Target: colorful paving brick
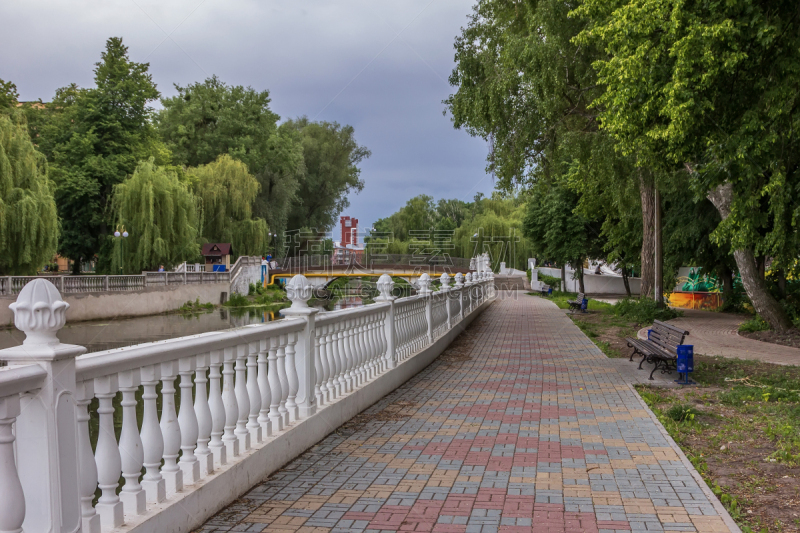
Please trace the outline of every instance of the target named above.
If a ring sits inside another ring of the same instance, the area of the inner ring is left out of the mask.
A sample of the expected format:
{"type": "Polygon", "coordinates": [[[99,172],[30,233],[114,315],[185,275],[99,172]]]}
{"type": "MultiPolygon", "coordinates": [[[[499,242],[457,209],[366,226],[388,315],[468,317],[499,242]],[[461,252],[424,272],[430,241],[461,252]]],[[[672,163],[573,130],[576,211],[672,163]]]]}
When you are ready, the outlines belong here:
{"type": "Polygon", "coordinates": [[[198,532],[282,531],[303,533],[388,532],[495,533],[605,533],[665,531],[714,532],[736,531],[728,526],[627,383],[594,344],[551,302],[521,294],[498,299],[445,354],[421,373],[289,464],[208,522],[198,532]]]}

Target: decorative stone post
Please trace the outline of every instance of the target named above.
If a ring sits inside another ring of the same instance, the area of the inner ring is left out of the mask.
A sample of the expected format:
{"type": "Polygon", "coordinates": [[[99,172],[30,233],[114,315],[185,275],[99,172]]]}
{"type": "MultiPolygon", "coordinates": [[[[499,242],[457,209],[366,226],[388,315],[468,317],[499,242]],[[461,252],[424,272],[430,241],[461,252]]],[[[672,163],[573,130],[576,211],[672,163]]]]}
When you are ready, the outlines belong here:
{"type": "Polygon", "coordinates": [[[15,314],[15,326],[27,335],[22,345],[0,351],[0,359],[8,361],[9,366],[39,365],[48,373],[41,390],[20,395],[20,407],[15,429],[17,440],[17,468],[26,499],[24,531],[73,532],[82,528],[79,476],[81,472],[78,448],[78,427],[77,422],[75,357],[86,352],[84,347],[60,343],[56,333],[64,326],[69,305],[61,299],[59,291],[51,282],[40,278],[29,282],[20,292],[15,303],[8,306],[15,314]]]}
{"type": "Polygon", "coordinates": [[[392,279],[388,274],[382,274],[378,281],[377,286],[380,294],[375,301],[389,302],[390,306],[388,310],[384,327],[385,336],[387,341],[387,348],[385,356],[385,363],[388,368],[393,368],[397,366],[396,351],[396,335],[394,327],[395,306],[394,302],[396,298],[392,294],[393,289],[395,284],[392,279]]]}
{"type": "Polygon", "coordinates": [[[301,419],[315,414],[317,407],[317,400],[315,395],[316,369],[319,365],[318,361],[319,355],[315,348],[315,316],[319,311],[319,309],[309,307],[307,303],[312,294],[312,285],[304,275],[298,273],[286,285],[287,296],[292,303],[290,308],[281,310],[281,314],[289,318],[300,318],[306,321],[303,332],[299,335],[295,349],[295,361],[299,382],[298,392],[295,399],[301,419]]]}
{"type": "Polygon", "coordinates": [[[455,282],[454,289],[460,289],[464,287],[464,275],[460,272],[455,275],[455,282]]]}
{"type": "Polygon", "coordinates": [[[428,343],[432,345],[433,341],[432,300],[430,296],[432,292],[430,288],[431,282],[431,278],[427,273],[423,273],[420,277],[418,282],[419,288],[417,293],[425,298],[425,313],[427,325],[427,333],[428,343]]]}
{"type": "Polygon", "coordinates": [[[450,302],[451,295],[447,293],[451,290],[449,286],[450,277],[447,273],[443,273],[440,277],[441,286],[441,290],[445,295],[445,306],[447,315],[447,319],[446,324],[448,331],[451,327],[452,321],[452,314],[450,302]]]}

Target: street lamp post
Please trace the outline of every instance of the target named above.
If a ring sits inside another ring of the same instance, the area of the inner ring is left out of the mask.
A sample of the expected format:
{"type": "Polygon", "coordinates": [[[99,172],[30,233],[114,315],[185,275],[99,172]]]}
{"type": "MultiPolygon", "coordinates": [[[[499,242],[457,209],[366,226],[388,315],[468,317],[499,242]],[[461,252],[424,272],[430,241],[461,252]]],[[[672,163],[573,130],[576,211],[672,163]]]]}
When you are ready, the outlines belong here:
{"type": "MultiPolygon", "coordinates": [[[[129,233],[125,229],[124,225],[118,225],[113,235],[117,239],[123,238],[122,239],[129,237],[129,233]]],[[[122,260],[122,246],[121,241],[118,247],[118,251],[119,269],[121,275],[123,273],[122,260]]]]}

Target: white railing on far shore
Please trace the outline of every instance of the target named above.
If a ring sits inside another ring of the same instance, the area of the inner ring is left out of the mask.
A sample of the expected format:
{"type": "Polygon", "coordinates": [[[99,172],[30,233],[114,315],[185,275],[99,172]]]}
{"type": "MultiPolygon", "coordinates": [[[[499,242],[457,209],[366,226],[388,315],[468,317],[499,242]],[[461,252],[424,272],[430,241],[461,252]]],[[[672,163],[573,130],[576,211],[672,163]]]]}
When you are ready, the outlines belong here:
{"type": "Polygon", "coordinates": [[[201,269],[189,268],[181,268],[177,271],[165,272],[157,272],[147,271],[137,275],[97,275],[33,276],[0,276],[0,295],[10,296],[18,294],[26,284],[35,279],[47,279],[58,289],[61,294],[68,294],[98,292],[113,292],[142,290],[148,287],[172,285],[233,282],[245,266],[260,264],[260,257],[240,256],[228,272],[207,272],[201,269]]]}
{"type": "MultiPolygon", "coordinates": [[[[326,423],[326,417],[310,417],[393,370],[431,345],[494,296],[491,273],[470,273],[465,277],[457,273],[453,287],[447,274],[441,276],[441,290],[431,291],[428,274],[421,275],[419,295],[395,299],[391,277],[384,274],[377,283],[380,294],[373,305],[321,314],[307,305],[313,287],[303,275],[294,276],[285,287],[293,306],[282,311],[285,320],[87,354],[82,346],[60,344],[56,334],[64,326],[67,307],[55,285],[44,279],[33,279],[23,287],[12,306],[16,327],[27,334],[23,345],[0,351],[0,359],[9,363],[0,373],[0,531],[107,533],[122,527],[125,531],[186,531],[185,524],[165,525],[157,520],[177,501],[270,443],[298,424],[326,423]]],[[[196,514],[194,521],[209,518],[196,514]]],[[[170,272],[163,280],[171,283],[170,272]]]]}

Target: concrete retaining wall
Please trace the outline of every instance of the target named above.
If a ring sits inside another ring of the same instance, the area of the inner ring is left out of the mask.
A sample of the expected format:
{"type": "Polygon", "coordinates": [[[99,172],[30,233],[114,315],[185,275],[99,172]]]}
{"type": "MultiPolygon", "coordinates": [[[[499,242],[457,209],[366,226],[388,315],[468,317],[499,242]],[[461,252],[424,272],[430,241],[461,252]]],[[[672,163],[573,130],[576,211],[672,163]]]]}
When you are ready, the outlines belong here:
{"type": "MultiPolygon", "coordinates": [[[[615,276],[591,274],[584,271],[584,282],[585,292],[590,295],[622,295],[626,294],[623,279],[615,276]]],[[[567,292],[579,292],[579,280],[572,278],[573,270],[568,267],[566,271],[567,292]]],[[[629,278],[629,283],[632,295],[639,295],[641,291],[641,278],[629,278]]],[[[538,272],[551,276],[561,278],[561,273],[560,268],[538,267],[538,272]]]]}
{"type": "MultiPolygon", "coordinates": [[[[160,286],[136,291],[70,294],[62,295],[62,299],[70,305],[65,317],[69,323],[90,320],[102,320],[123,317],[154,315],[176,310],[186,302],[199,299],[200,303],[210,303],[219,304],[223,293],[227,295],[231,286],[226,282],[218,283],[160,286]]],[[[14,320],[13,313],[8,307],[17,297],[1,297],[0,302],[0,326],[13,326],[14,320]]]]}
{"type": "Polygon", "coordinates": [[[261,282],[261,264],[256,265],[249,265],[240,267],[236,280],[231,284],[230,289],[231,293],[235,292],[244,295],[248,294],[250,284],[257,284],[261,282]]]}

